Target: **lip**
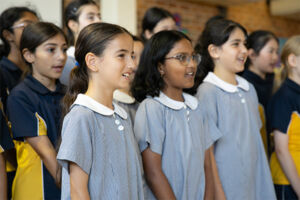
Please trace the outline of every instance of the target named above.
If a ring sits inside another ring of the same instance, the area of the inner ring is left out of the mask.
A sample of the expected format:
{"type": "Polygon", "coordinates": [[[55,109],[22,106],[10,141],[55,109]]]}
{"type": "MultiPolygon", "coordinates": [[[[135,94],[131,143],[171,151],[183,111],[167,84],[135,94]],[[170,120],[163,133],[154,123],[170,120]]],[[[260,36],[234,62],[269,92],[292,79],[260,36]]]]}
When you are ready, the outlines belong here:
{"type": "Polygon", "coordinates": [[[63,65],[59,65],[57,66],[52,66],[52,69],[56,70],[54,71],[57,72],[62,72],[64,67],[63,65]]]}
{"type": "Polygon", "coordinates": [[[194,72],[196,71],[192,71],[185,73],[184,77],[185,76],[187,78],[194,78],[196,73],[194,72]]]}
{"type": "Polygon", "coordinates": [[[131,71],[127,72],[122,73],[122,77],[126,79],[126,80],[130,80],[131,78],[132,75],[133,77],[133,72],[131,71]]]}

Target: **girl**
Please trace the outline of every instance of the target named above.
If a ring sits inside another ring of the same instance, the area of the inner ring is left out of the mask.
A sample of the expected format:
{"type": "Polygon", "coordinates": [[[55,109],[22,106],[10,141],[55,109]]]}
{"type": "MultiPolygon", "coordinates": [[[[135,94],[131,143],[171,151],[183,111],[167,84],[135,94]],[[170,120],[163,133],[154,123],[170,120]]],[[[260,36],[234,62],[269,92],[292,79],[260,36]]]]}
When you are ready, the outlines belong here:
{"type": "MultiPolygon", "coordinates": [[[[115,90],[113,96],[114,101],[120,105],[121,107],[125,109],[125,110],[129,115],[132,122],[133,124],[135,117],[136,111],[139,105],[139,104],[132,96],[130,92],[130,84],[127,88],[119,90],[115,90]]],[[[133,58],[135,67],[134,67],[132,75],[129,77],[131,83],[133,79],[139,63],[140,57],[144,47],[142,40],[135,36],[132,36],[134,41],[133,48],[134,53],[133,54],[133,58]]]]}
{"type": "Polygon", "coordinates": [[[300,139],[299,141],[300,133],[300,76],[300,36],[294,36],[286,42],[282,50],[281,59],[288,72],[288,76],[280,88],[271,99],[268,108],[268,114],[270,121],[271,128],[274,134],[275,150],[272,154],[270,163],[272,176],[275,186],[276,194],[278,199],[300,199],[300,156],[299,151],[300,139]]]}
{"type": "Polygon", "coordinates": [[[196,96],[206,109],[210,132],[217,133],[222,136],[214,144],[214,152],[220,178],[227,199],[276,199],[267,161],[263,146],[259,132],[261,124],[259,117],[257,96],[254,87],[244,79],[235,74],[242,71],[247,57],[246,40],[246,30],[239,24],[229,20],[223,20],[215,20],[207,25],[199,39],[200,51],[202,58],[199,67],[200,72],[198,77],[200,82],[203,82],[198,89],[196,96]]]}
{"type": "Polygon", "coordinates": [[[68,113],[64,119],[62,131],[62,141],[57,158],[58,158],[63,167],[62,184],[62,199],[144,199],[143,188],[142,167],[137,145],[133,135],[132,126],[126,112],[116,104],[112,103],[114,90],[127,88],[130,82],[130,77],[133,72],[134,64],[132,59],[133,49],[133,41],[129,32],[123,28],[116,25],[104,23],[94,23],[83,29],[79,35],[76,45],[75,56],[79,64],[71,73],[70,86],[64,100],[64,104],[68,113]]]}
{"type": "Polygon", "coordinates": [[[7,85],[7,91],[11,91],[13,87],[14,87],[20,82],[22,73],[28,67],[22,57],[22,55],[19,49],[20,45],[20,40],[22,33],[24,29],[27,25],[39,21],[36,13],[28,8],[24,7],[11,7],[4,11],[3,12],[0,17],[0,37],[4,45],[1,47],[0,56],[1,58],[0,65],[3,75],[5,84],[7,85]]]}
{"type": "Polygon", "coordinates": [[[259,102],[265,110],[267,105],[267,104],[270,99],[272,95],[274,80],[274,69],[278,62],[279,39],[270,31],[259,30],[251,33],[247,40],[247,45],[249,56],[247,60],[245,65],[246,69],[243,73],[243,77],[251,83],[253,84],[257,93],[259,102]]]}
{"type": "Polygon", "coordinates": [[[63,84],[68,85],[69,83],[69,78],[71,70],[75,67],[76,63],[74,56],[75,48],[74,46],[77,40],[79,34],[82,29],[88,25],[92,23],[100,22],[100,14],[98,6],[94,0],[74,0],[66,7],[65,12],[65,17],[64,19],[65,23],[66,28],[67,27],[69,43],[70,47],[69,47],[67,52],[68,58],[61,77],[60,80],[63,84]]]}
{"type": "Polygon", "coordinates": [[[175,30],[177,29],[174,17],[172,15],[170,12],[164,9],[156,7],[151,7],[153,8],[148,9],[145,14],[142,21],[142,30],[141,37],[144,42],[148,40],[156,33],[163,30],[175,30]]]}
{"type": "Polygon", "coordinates": [[[57,165],[55,148],[59,133],[59,127],[61,115],[60,101],[64,94],[64,88],[58,81],[66,60],[67,40],[62,30],[53,24],[40,22],[30,25],[25,28],[21,38],[20,49],[26,62],[30,65],[29,75],[17,86],[13,90],[8,98],[7,106],[9,119],[12,124],[12,128],[13,138],[17,141],[16,144],[18,166],[13,185],[13,190],[12,199],[60,199],[60,190],[56,187],[55,182],[60,182],[60,175],[56,176],[57,165]]]}
{"type": "MultiPolygon", "coordinates": [[[[197,99],[182,90],[193,87],[196,67],[200,60],[200,56],[194,52],[190,39],[182,33],[177,31],[161,31],[153,36],[147,43],[141,57],[140,63],[132,85],[132,94],[138,101],[142,101],[137,111],[134,126],[135,135],[138,141],[140,150],[142,153],[143,162],[146,178],[149,186],[146,195],[149,199],[203,199],[205,191],[204,162],[208,165],[207,170],[211,169],[210,156],[208,149],[214,140],[218,138],[217,133],[211,136],[207,134],[202,116],[202,106],[198,105],[197,99]]],[[[211,192],[212,186],[209,182],[212,181],[211,177],[207,180],[206,192],[211,192]]],[[[207,197],[212,193],[206,193],[207,197]]],[[[206,175],[210,175],[209,170],[206,175]]]]}

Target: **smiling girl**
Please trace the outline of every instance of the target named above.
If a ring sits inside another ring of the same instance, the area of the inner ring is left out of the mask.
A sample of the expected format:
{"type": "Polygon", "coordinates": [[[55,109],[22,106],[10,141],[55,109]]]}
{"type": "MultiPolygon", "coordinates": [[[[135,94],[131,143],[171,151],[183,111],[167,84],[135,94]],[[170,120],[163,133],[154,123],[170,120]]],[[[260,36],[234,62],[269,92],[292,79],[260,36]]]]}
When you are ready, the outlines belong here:
{"type": "Polygon", "coordinates": [[[14,88],[9,97],[7,104],[9,120],[11,121],[13,137],[16,141],[16,145],[18,166],[13,185],[13,199],[60,199],[60,191],[54,182],[60,182],[60,176],[55,173],[58,167],[55,148],[59,135],[61,112],[60,103],[65,91],[63,86],[59,83],[58,79],[62,72],[66,59],[66,53],[67,45],[66,38],[62,30],[53,24],[49,23],[40,22],[30,25],[25,28],[21,38],[20,49],[26,62],[29,64],[30,68],[29,74],[19,85],[14,88]]]}
{"type": "Polygon", "coordinates": [[[64,100],[65,109],[67,114],[64,119],[62,131],[62,141],[57,158],[63,166],[62,185],[62,199],[139,199],[144,200],[142,170],[142,166],[137,144],[134,137],[131,122],[127,113],[119,106],[113,102],[113,92],[117,89],[123,89],[128,88],[133,70],[134,66],[133,55],[133,40],[131,34],[126,30],[120,26],[104,23],[94,23],[83,29],[79,35],[76,45],[75,56],[79,64],[71,73],[70,86],[64,100]]]}
{"type": "Polygon", "coordinates": [[[257,96],[254,87],[244,79],[235,74],[244,70],[244,66],[247,56],[246,40],[247,32],[241,25],[233,21],[220,19],[212,21],[206,27],[198,41],[200,53],[202,57],[199,67],[200,73],[200,82],[203,82],[198,89],[197,96],[201,104],[205,105],[207,120],[209,124],[209,130],[222,136],[214,143],[214,152],[220,178],[227,199],[276,199],[275,193],[270,174],[270,171],[264,150],[260,134],[261,121],[259,116],[257,96]]]}

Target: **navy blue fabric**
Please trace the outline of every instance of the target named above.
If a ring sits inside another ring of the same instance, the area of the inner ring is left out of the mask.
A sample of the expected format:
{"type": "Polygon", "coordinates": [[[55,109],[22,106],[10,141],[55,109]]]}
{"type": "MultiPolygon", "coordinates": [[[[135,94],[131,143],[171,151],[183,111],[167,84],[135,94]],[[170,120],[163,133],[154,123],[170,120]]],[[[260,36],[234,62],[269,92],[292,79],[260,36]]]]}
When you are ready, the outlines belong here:
{"type": "MultiPolygon", "coordinates": [[[[35,116],[36,112],[45,122],[47,126],[47,135],[53,146],[56,147],[59,136],[60,138],[61,108],[60,103],[65,93],[65,88],[58,80],[56,90],[53,92],[49,90],[31,75],[28,75],[22,82],[13,89],[8,98],[7,105],[9,119],[12,124],[12,128],[13,138],[17,140],[23,141],[25,137],[33,137],[38,136],[37,117],[35,116]]],[[[54,180],[44,165],[43,167],[44,187],[45,199],[60,199],[60,190],[56,186],[54,180]]]]}
{"type": "Polygon", "coordinates": [[[263,79],[256,74],[247,69],[246,69],[242,75],[246,80],[253,84],[258,96],[259,103],[262,104],[265,109],[266,109],[268,103],[272,96],[273,87],[274,83],[274,74],[268,74],[266,75],[266,79],[263,79]]]}
{"type": "Polygon", "coordinates": [[[296,110],[299,114],[300,112],[300,85],[289,79],[286,79],[281,86],[279,90],[275,93],[270,102],[267,111],[267,115],[269,120],[268,127],[269,132],[270,132],[275,129],[276,129],[282,132],[282,133],[286,133],[290,122],[292,113],[296,110]]]}
{"type": "Polygon", "coordinates": [[[2,57],[1,61],[0,62],[0,69],[2,70],[4,81],[6,85],[10,92],[19,82],[20,82],[22,74],[22,71],[12,62],[5,57],[2,57]]]}

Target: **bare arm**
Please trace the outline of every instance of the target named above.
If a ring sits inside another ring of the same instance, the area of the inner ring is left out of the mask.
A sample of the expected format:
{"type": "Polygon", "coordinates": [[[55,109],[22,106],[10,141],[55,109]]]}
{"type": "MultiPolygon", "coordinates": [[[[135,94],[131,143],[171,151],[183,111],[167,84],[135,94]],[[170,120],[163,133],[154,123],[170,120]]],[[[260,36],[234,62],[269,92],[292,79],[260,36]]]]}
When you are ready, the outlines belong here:
{"type": "Polygon", "coordinates": [[[291,185],[298,197],[299,199],[300,197],[300,178],[298,173],[294,162],[288,148],[289,137],[288,135],[283,133],[278,130],[274,130],[274,131],[275,151],[280,164],[283,171],[289,181],[291,185]]]}
{"type": "Polygon", "coordinates": [[[161,165],[161,155],[158,154],[151,151],[149,147],[146,150],[142,152],[143,166],[144,166],[145,176],[148,184],[153,193],[158,200],[163,200],[167,199],[170,200],[174,199],[175,200],[176,198],[168,181],[165,175],[162,170],[161,165]]]}
{"type": "Polygon", "coordinates": [[[5,161],[3,153],[1,153],[0,156],[0,200],[6,200],[7,198],[7,183],[6,166],[5,161]]]}
{"type": "Polygon", "coordinates": [[[210,148],[205,151],[204,167],[205,175],[205,193],[204,198],[205,200],[209,200],[214,199],[214,183],[213,174],[211,158],[211,153],[210,155],[211,148],[210,148]]]}
{"type": "Polygon", "coordinates": [[[69,163],[70,179],[70,185],[71,199],[74,200],[89,200],[90,198],[88,190],[88,174],[83,171],[78,165],[72,162],[69,163]]]}
{"type": "Polygon", "coordinates": [[[54,179],[57,185],[60,186],[61,174],[62,173],[56,173],[61,169],[56,159],[56,156],[57,154],[52,144],[47,136],[38,136],[36,137],[27,137],[26,139],[31,146],[39,156],[43,162],[45,166],[50,173],[51,175],[54,179]]]}

